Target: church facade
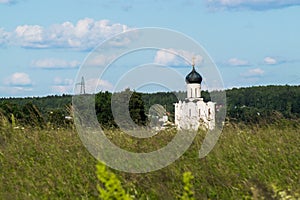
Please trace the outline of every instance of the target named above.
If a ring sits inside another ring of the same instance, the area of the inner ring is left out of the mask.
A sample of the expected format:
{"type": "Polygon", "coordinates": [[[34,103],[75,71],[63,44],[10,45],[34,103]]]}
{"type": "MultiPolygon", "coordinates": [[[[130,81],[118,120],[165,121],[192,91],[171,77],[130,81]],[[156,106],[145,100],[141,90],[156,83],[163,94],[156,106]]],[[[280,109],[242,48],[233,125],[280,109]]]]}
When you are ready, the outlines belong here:
{"type": "Polygon", "coordinates": [[[187,98],[183,101],[178,101],[180,102],[174,104],[175,108],[175,124],[178,129],[187,129],[198,130],[199,127],[204,127],[211,130],[215,128],[215,102],[204,102],[201,96],[201,86],[202,78],[200,74],[195,70],[194,63],[193,65],[193,69],[186,77],[187,98]]]}

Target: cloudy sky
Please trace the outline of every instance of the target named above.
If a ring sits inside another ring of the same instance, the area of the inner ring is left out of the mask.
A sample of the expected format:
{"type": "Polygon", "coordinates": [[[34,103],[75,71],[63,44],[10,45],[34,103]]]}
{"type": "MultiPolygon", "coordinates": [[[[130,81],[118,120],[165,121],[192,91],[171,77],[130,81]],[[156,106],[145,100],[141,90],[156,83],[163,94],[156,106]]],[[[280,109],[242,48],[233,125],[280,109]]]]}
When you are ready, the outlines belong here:
{"type": "MultiPolygon", "coordinates": [[[[53,0],[49,1],[19,0],[0,0],[0,97],[21,96],[42,96],[54,94],[72,93],[76,75],[80,67],[91,50],[104,40],[116,34],[137,28],[148,27],[158,27],[171,29],[182,33],[192,38],[204,47],[217,66],[226,88],[260,85],[281,84],[300,85],[300,0],[179,0],[175,1],[167,0],[134,0],[130,1],[120,0],[53,0]]],[[[191,70],[187,67],[178,67],[178,61],[176,57],[157,52],[153,54],[153,62],[167,63],[175,68],[180,68],[179,72],[185,75],[191,70]]],[[[111,90],[116,82],[113,71],[99,82],[102,90],[111,90]]],[[[130,64],[122,63],[126,67],[130,71],[130,64]]],[[[132,56],[128,56],[132,59],[139,59],[132,56]]]]}

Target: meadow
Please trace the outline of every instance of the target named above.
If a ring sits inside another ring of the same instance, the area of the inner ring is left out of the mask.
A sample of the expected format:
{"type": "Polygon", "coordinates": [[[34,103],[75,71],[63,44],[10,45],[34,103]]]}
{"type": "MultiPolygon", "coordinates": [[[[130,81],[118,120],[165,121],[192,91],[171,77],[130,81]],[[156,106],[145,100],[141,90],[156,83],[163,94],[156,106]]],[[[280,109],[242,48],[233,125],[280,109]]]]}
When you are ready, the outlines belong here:
{"type": "MultiPolygon", "coordinates": [[[[184,190],[184,184],[181,178],[185,172],[190,172],[195,177],[191,181],[195,199],[300,199],[300,124],[298,120],[280,120],[273,123],[262,125],[247,125],[240,123],[226,123],[223,131],[216,146],[207,157],[199,160],[198,155],[205,133],[200,131],[191,146],[182,157],[164,169],[144,174],[135,174],[120,172],[110,168],[106,170],[116,175],[128,194],[134,199],[180,199],[184,190]]],[[[82,144],[74,128],[60,128],[46,127],[42,128],[26,127],[20,127],[2,118],[0,129],[0,199],[99,199],[99,193],[97,189],[97,184],[101,186],[96,175],[96,165],[98,161],[92,157],[82,144]]],[[[117,130],[108,130],[106,134],[115,143],[130,150],[147,152],[164,146],[175,134],[174,130],[170,129],[160,133],[155,139],[149,139],[142,141],[137,141],[125,136],[117,130]]]]}

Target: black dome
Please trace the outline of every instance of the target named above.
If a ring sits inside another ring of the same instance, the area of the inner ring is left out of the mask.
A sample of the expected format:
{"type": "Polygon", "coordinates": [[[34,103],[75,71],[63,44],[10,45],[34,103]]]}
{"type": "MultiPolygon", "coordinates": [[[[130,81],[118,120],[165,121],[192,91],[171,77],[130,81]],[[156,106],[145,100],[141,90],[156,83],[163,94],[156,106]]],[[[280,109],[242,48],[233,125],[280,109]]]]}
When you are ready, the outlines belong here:
{"type": "Polygon", "coordinates": [[[197,72],[196,71],[194,67],[193,67],[192,71],[186,76],[186,82],[187,84],[196,83],[201,84],[202,80],[202,79],[201,75],[197,72]]]}

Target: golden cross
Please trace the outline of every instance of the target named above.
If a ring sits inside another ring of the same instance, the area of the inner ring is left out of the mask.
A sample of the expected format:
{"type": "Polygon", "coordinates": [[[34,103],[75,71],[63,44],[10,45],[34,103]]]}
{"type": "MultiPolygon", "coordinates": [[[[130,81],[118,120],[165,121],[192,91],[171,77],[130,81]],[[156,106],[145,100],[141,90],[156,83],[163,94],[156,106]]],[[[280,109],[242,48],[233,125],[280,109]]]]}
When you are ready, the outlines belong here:
{"type": "Polygon", "coordinates": [[[192,65],[194,68],[195,64],[195,56],[193,56],[192,61],[192,65]]]}

